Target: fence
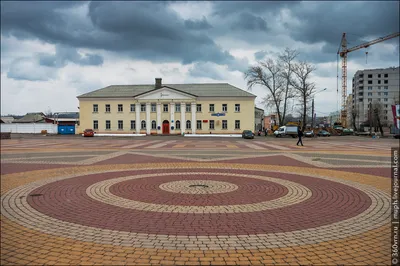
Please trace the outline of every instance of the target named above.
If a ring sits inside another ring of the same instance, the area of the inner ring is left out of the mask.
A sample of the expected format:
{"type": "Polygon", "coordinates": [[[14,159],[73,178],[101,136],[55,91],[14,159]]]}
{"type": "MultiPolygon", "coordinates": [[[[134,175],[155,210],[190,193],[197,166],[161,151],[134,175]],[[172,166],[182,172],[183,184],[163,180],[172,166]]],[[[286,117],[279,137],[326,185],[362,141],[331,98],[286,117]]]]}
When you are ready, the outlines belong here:
{"type": "Polygon", "coordinates": [[[41,133],[41,130],[47,130],[48,135],[49,134],[56,134],[58,133],[58,129],[56,124],[44,123],[12,123],[8,124],[4,123],[0,123],[0,130],[1,132],[20,133],[41,133]]]}

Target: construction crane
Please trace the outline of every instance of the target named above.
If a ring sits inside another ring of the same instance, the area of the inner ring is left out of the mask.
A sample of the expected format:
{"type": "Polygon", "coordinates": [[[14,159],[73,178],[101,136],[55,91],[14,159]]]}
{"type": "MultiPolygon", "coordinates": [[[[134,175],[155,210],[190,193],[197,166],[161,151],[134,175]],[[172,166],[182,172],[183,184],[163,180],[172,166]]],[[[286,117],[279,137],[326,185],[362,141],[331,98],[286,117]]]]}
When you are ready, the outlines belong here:
{"type": "Polygon", "coordinates": [[[364,48],[367,48],[372,45],[381,42],[400,36],[400,31],[371,41],[353,47],[348,49],[347,46],[346,33],[343,33],[339,49],[337,53],[342,59],[342,90],[341,105],[340,120],[344,128],[346,125],[347,114],[346,109],[347,85],[347,54],[354,51],[364,48]]]}

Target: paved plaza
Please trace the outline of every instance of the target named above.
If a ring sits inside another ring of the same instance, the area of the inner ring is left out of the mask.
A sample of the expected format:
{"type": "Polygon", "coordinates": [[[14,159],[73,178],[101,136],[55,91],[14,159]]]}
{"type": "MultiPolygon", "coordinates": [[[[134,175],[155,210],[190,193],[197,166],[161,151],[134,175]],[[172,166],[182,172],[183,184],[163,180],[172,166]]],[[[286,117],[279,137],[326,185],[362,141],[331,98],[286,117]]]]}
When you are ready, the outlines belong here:
{"type": "Polygon", "coordinates": [[[75,136],[37,136],[1,140],[1,265],[36,265],[40,264],[101,265],[243,265],[302,264],[390,265],[390,148],[398,146],[398,139],[373,139],[354,136],[304,139],[304,147],[296,146],[296,139],[289,138],[257,137],[252,141],[239,138],[215,138],[155,137],[119,138],[104,137],[86,138],[75,136]]]}

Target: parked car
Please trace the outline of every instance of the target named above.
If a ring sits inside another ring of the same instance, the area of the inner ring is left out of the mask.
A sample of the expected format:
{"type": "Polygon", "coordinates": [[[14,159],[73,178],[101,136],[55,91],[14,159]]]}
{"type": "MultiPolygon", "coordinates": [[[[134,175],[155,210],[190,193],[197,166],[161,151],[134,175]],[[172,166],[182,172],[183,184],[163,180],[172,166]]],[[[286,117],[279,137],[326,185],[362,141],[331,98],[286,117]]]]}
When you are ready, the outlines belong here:
{"type": "Polygon", "coordinates": [[[306,131],[305,133],[304,131],[304,136],[307,137],[314,137],[315,136],[313,131],[306,131]]]}
{"type": "Polygon", "coordinates": [[[326,137],[330,137],[331,135],[328,131],[322,130],[320,131],[319,131],[317,135],[320,136],[326,137]]]}
{"type": "Polygon", "coordinates": [[[353,129],[348,128],[344,128],[342,132],[343,135],[353,135],[354,133],[353,129]]]}
{"type": "Polygon", "coordinates": [[[254,139],[254,133],[250,130],[244,130],[242,133],[242,138],[247,139],[254,139]]]}
{"type": "Polygon", "coordinates": [[[298,127],[296,126],[281,126],[283,127],[279,127],[278,130],[274,131],[274,135],[277,137],[280,137],[288,135],[288,136],[292,136],[293,138],[297,137],[298,133],[298,127]]]}
{"type": "Polygon", "coordinates": [[[85,129],[84,132],[83,136],[86,137],[93,137],[95,132],[94,133],[93,129],[85,129]]]}

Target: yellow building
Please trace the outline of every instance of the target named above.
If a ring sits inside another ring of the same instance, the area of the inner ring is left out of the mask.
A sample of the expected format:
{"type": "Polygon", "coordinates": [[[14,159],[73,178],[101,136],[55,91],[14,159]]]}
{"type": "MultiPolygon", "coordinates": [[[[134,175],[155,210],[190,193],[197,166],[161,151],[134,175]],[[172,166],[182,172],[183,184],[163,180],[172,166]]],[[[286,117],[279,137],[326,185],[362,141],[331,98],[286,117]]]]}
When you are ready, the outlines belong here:
{"type": "Polygon", "coordinates": [[[257,96],[226,83],[204,84],[169,84],[163,85],[160,78],[156,78],[155,85],[113,85],[78,96],[80,113],[80,132],[87,128],[92,128],[98,133],[120,133],[155,134],[211,134],[237,134],[245,130],[253,130],[255,121],[254,114],[255,106],[254,101],[257,96]]]}

